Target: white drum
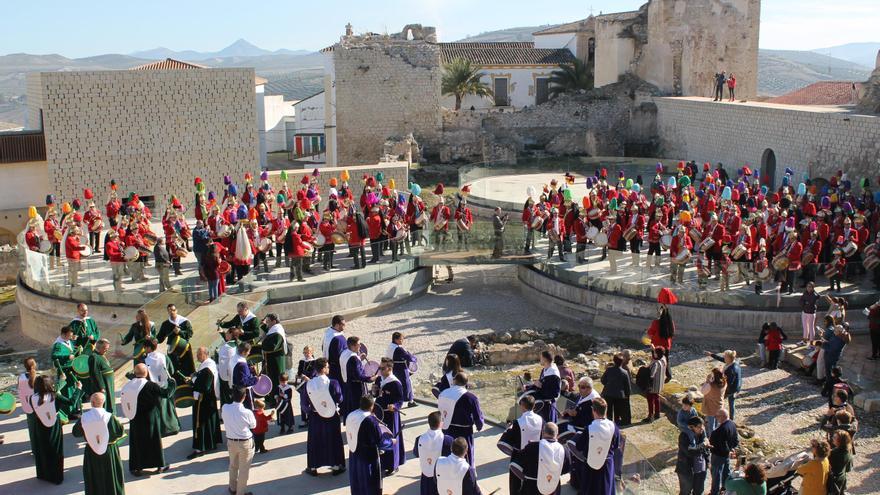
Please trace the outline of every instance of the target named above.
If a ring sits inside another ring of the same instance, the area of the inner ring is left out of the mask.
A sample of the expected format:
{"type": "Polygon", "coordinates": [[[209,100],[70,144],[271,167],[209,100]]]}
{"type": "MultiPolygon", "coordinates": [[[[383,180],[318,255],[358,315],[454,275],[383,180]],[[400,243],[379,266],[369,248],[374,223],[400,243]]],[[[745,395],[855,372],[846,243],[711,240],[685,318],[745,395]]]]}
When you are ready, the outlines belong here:
{"type": "Polygon", "coordinates": [[[316,237],[316,245],[320,246],[324,246],[326,243],[326,239],[323,233],[318,233],[316,237]]]}
{"type": "Polygon", "coordinates": [[[672,240],[673,238],[671,234],[665,234],[660,237],[660,244],[662,249],[667,250],[671,247],[672,240]]]}
{"type": "Polygon", "coordinates": [[[48,240],[44,239],[40,241],[38,249],[40,253],[48,253],[52,250],[53,246],[51,242],[48,240]]]}
{"type": "Polygon", "coordinates": [[[93,251],[91,247],[87,244],[83,245],[82,244],[82,248],[80,251],[81,256],[84,257],[88,257],[92,255],[93,251]]]}
{"type": "Polygon", "coordinates": [[[134,246],[129,246],[124,249],[123,254],[125,261],[133,261],[137,259],[140,255],[139,250],[134,246]]]}
{"type": "Polygon", "coordinates": [[[599,247],[606,247],[608,244],[608,237],[606,233],[604,232],[599,232],[596,236],[594,240],[594,244],[599,247]]]}
{"type": "Polygon", "coordinates": [[[600,233],[598,228],[594,226],[590,226],[586,231],[586,235],[587,239],[591,240],[595,240],[596,236],[600,233]]]}

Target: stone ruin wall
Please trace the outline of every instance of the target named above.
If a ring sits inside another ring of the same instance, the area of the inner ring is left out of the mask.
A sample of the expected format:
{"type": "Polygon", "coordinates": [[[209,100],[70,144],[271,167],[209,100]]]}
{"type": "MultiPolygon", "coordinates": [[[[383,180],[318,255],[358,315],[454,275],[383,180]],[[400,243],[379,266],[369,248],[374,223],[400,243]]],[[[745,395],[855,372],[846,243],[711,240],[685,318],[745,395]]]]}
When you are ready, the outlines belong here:
{"type": "Polygon", "coordinates": [[[724,71],[735,74],[737,81],[736,95],[740,99],[751,99],[757,95],[758,45],[760,22],[760,0],[651,0],[647,9],[647,43],[637,49],[634,73],[669,94],[689,96],[712,96],[714,89],[713,75],[717,72],[724,71]]]}
{"type": "Polygon", "coordinates": [[[880,51],[878,51],[875,68],[869,79],[864,85],[863,94],[858,106],[858,111],[869,113],[880,114],[880,51]]]}
{"type": "Polygon", "coordinates": [[[530,151],[560,156],[569,155],[614,156],[653,154],[656,144],[656,108],[651,99],[653,89],[629,79],[625,82],[604,87],[585,94],[561,95],[544,104],[514,112],[443,111],[443,132],[439,141],[428,145],[429,158],[444,162],[484,162],[515,163],[518,155],[530,151]]]}
{"type": "Polygon", "coordinates": [[[342,42],[334,46],[334,64],[336,75],[336,114],[338,161],[340,167],[373,163],[383,154],[385,142],[390,138],[401,138],[412,132],[419,141],[435,138],[441,126],[440,92],[441,74],[439,46],[425,39],[408,40],[397,37],[379,37],[375,39],[351,36],[343,38],[342,42]]]}

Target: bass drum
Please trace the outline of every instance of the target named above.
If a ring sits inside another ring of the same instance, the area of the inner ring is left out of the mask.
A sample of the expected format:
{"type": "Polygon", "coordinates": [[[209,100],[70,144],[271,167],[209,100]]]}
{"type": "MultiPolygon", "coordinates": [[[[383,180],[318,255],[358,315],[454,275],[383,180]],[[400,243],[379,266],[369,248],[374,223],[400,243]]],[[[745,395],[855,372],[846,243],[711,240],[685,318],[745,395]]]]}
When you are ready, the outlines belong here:
{"type": "Polygon", "coordinates": [[[175,391],[174,405],[178,408],[187,408],[192,406],[195,402],[192,385],[184,383],[185,384],[178,385],[175,391]]]}
{"type": "Polygon", "coordinates": [[[140,255],[139,250],[134,246],[129,246],[124,249],[123,254],[125,261],[133,261],[137,259],[140,255]]]}
{"type": "Polygon", "coordinates": [[[686,249],[682,249],[677,256],[674,257],[673,261],[677,264],[684,264],[688,262],[692,256],[691,252],[686,249]]]}
{"type": "Polygon", "coordinates": [[[594,240],[594,244],[599,247],[606,247],[608,244],[608,237],[606,233],[604,232],[599,232],[596,236],[594,240]]]}
{"type": "Polygon", "coordinates": [[[320,246],[324,246],[326,243],[326,239],[323,233],[318,233],[316,237],[316,245],[320,246]]]}
{"type": "Polygon", "coordinates": [[[671,247],[672,239],[673,239],[672,235],[668,234],[667,234],[660,236],[660,244],[662,249],[667,250],[671,247]]]}
{"type": "Polygon", "coordinates": [[[53,244],[48,240],[44,239],[40,241],[39,246],[38,248],[39,252],[44,254],[48,253],[52,250],[53,246],[53,244]]]}
{"type": "Polygon", "coordinates": [[[599,233],[599,229],[598,228],[594,226],[590,226],[586,231],[586,236],[589,240],[593,241],[599,233]]]}

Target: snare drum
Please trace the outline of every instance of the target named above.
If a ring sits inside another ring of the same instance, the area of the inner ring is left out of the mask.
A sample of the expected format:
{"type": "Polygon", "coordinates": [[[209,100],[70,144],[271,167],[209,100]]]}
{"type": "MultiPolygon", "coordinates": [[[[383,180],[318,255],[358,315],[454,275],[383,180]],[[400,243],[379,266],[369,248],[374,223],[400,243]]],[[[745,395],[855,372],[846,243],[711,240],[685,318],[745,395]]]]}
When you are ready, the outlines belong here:
{"type": "Polygon", "coordinates": [[[267,237],[265,237],[260,239],[259,245],[258,247],[259,251],[263,252],[267,252],[271,249],[272,245],[272,240],[267,237]]]}
{"type": "Polygon", "coordinates": [[[408,366],[408,370],[410,374],[416,374],[419,368],[417,360],[412,362],[410,362],[408,366]]]}
{"type": "Polygon", "coordinates": [[[586,235],[587,239],[592,240],[590,241],[595,240],[596,236],[600,233],[598,228],[594,226],[590,226],[586,231],[586,235]]]}
{"type": "Polygon", "coordinates": [[[195,402],[192,385],[184,383],[177,386],[175,393],[174,403],[177,408],[185,408],[193,406],[195,402]]]}
{"type": "Polygon", "coordinates": [[[89,356],[84,354],[77,357],[73,360],[72,367],[74,374],[79,378],[84,379],[88,378],[90,374],[89,365],[89,356]]]}
{"type": "Polygon", "coordinates": [[[777,271],[782,271],[787,269],[790,263],[789,258],[784,254],[780,254],[773,258],[772,262],[773,268],[777,271]]]}
{"type": "Polygon", "coordinates": [[[814,257],[813,253],[808,251],[809,252],[804,253],[801,259],[801,262],[803,266],[805,266],[811,263],[812,263],[814,257]]]}
{"type": "Polygon", "coordinates": [[[334,244],[339,245],[344,244],[347,242],[347,238],[346,234],[338,232],[331,233],[331,239],[334,244]]]}
{"type": "Polygon", "coordinates": [[[702,236],[700,232],[696,229],[690,229],[689,231],[688,229],[688,234],[693,242],[698,245],[702,242],[702,236]]]}
{"type": "Polygon", "coordinates": [[[704,240],[700,243],[699,251],[704,253],[708,251],[714,246],[716,241],[712,238],[708,238],[704,240]]]}
{"type": "Polygon", "coordinates": [[[687,263],[690,259],[692,255],[690,251],[686,249],[682,249],[673,259],[674,263],[679,264],[683,264],[687,263]]]}
{"type": "Polygon", "coordinates": [[[316,236],[316,245],[323,246],[327,243],[326,238],[323,233],[318,233],[316,236]]]}
{"type": "Polygon", "coordinates": [[[877,252],[877,243],[873,243],[868,245],[864,248],[864,255],[866,258],[872,256],[876,256],[877,252]]]}
{"type": "Polygon", "coordinates": [[[539,229],[543,224],[544,222],[544,218],[540,216],[536,216],[532,219],[531,224],[531,228],[535,230],[539,229]]]}
{"type": "Polygon", "coordinates": [[[858,250],[858,247],[856,243],[852,241],[848,241],[842,248],[845,257],[848,258],[856,254],[858,250]]]}
{"type": "Polygon", "coordinates": [[[127,246],[123,251],[123,256],[126,261],[133,261],[137,259],[140,255],[138,249],[134,246],[127,246]]]}
{"type": "Polygon", "coordinates": [[[365,376],[375,376],[379,371],[380,366],[379,362],[367,360],[363,367],[365,376]]]}
{"type": "Polygon", "coordinates": [[[40,241],[38,249],[40,253],[48,253],[52,250],[53,246],[53,244],[48,240],[44,239],[40,241]]]}
{"type": "Polygon", "coordinates": [[[734,259],[738,259],[744,256],[748,251],[746,247],[742,244],[737,244],[731,253],[731,257],[734,259]]]}
{"type": "Polygon", "coordinates": [[[594,243],[595,245],[599,247],[606,247],[608,244],[608,237],[606,233],[604,232],[600,232],[595,236],[594,243]]]}
{"type": "Polygon", "coordinates": [[[143,237],[144,243],[150,248],[152,248],[158,241],[158,237],[155,233],[149,232],[143,235],[143,237]]]}
{"type": "Polygon", "coordinates": [[[875,255],[867,255],[864,261],[864,265],[866,269],[870,270],[874,270],[880,263],[880,259],[875,255]]]}
{"type": "Polygon", "coordinates": [[[590,208],[592,209],[588,210],[587,215],[589,219],[594,220],[599,218],[601,214],[601,212],[599,208],[590,208]]]}
{"type": "Polygon", "coordinates": [[[91,246],[87,245],[81,245],[81,248],[80,253],[82,257],[88,257],[92,255],[93,253],[91,246]]]}
{"type": "Polygon", "coordinates": [[[623,236],[626,241],[631,241],[636,235],[636,231],[635,227],[629,227],[624,231],[623,236]]]}
{"type": "Polygon", "coordinates": [[[826,268],[824,272],[825,276],[830,279],[836,276],[838,272],[837,266],[833,263],[826,264],[826,268]]]}
{"type": "Polygon", "coordinates": [[[660,237],[660,244],[662,249],[667,250],[671,247],[672,240],[673,238],[671,234],[665,234],[660,237]]]}
{"type": "Polygon", "coordinates": [[[268,375],[261,375],[257,378],[257,382],[252,387],[252,392],[259,397],[263,397],[271,393],[272,389],[272,381],[268,375]]]}

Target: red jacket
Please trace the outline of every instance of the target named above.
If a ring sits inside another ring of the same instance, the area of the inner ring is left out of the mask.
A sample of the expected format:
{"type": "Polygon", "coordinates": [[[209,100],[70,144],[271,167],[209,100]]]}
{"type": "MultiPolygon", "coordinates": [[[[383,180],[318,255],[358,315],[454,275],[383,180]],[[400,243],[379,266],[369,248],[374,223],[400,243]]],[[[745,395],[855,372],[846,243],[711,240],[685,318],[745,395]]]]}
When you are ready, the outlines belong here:
{"type": "Polygon", "coordinates": [[[291,236],[291,250],[288,255],[290,257],[305,257],[305,247],[304,242],[301,236],[298,233],[294,232],[290,234],[291,236]]]}
{"type": "Polygon", "coordinates": [[[782,349],[782,343],[785,339],[781,330],[771,328],[768,332],[765,337],[765,346],[768,351],[778,351],[782,349]]]}
{"type": "Polygon", "coordinates": [[[789,263],[788,270],[792,271],[797,270],[801,268],[801,259],[803,250],[803,246],[799,241],[795,241],[790,247],[788,251],[787,256],[789,259],[789,263]]]}
{"type": "Polygon", "coordinates": [[[654,319],[648,329],[647,333],[651,341],[651,344],[655,347],[661,347],[668,350],[671,349],[672,341],[672,337],[663,338],[660,336],[659,319],[654,319]]]}
{"type": "Polygon", "coordinates": [[[324,236],[325,240],[324,246],[334,244],[331,236],[336,230],[336,226],[335,222],[323,220],[319,226],[320,233],[324,236]]]}
{"type": "Polygon", "coordinates": [[[363,246],[365,241],[360,235],[356,224],[356,220],[354,216],[348,216],[346,222],[347,220],[347,227],[349,240],[348,245],[356,247],[363,246]]]}
{"type": "Polygon", "coordinates": [[[28,249],[32,251],[39,251],[40,240],[39,236],[36,231],[30,230],[25,233],[25,238],[28,249]]]}
{"type": "Polygon", "coordinates": [[[71,260],[75,260],[77,261],[81,259],[81,251],[83,247],[80,243],[79,237],[75,236],[69,235],[66,239],[65,247],[66,257],[71,260]]]}
{"type": "Polygon", "coordinates": [[[108,218],[112,218],[116,217],[119,213],[121,208],[121,202],[118,198],[107,203],[105,208],[105,212],[108,218]]]}
{"type": "Polygon", "coordinates": [[[256,422],[256,427],[251,431],[255,434],[264,434],[268,431],[268,427],[271,416],[266,414],[265,415],[265,411],[254,411],[254,415],[256,422]]]}
{"type": "Polygon", "coordinates": [[[113,240],[108,240],[105,246],[105,252],[108,257],[110,262],[123,262],[125,261],[122,249],[121,249],[118,238],[113,240]]]}
{"type": "Polygon", "coordinates": [[[465,207],[464,209],[456,209],[454,219],[455,217],[456,223],[459,219],[464,218],[465,222],[468,226],[472,225],[473,221],[473,217],[470,209],[465,207]]]}
{"type": "MultiPolygon", "coordinates": [[[[450,219],[451,215],[450,209],[446,206],[437,204],[433,209],[430,216],[430,220],[436,225],[446,220],[450,219]]],[[[448,221],[440,230],[448,231],[448,221]]]]}
{"type": "Polygon", "coordinates": [[[60,227],[57,221],[51,218],[44,220],[44,229],[46,233],[49,240],[54,243],[60,242],[56,239],[55,234],[56,230],[60,227]]]}
{"type": "Polygon", "coordinates": [[[369,236],[371,240],[377,239],[382,235],[382,231],[384,227],[382,217],[377,213],[371,215],[367,218],[367,222],[369,230],[369,236]]]}
{"type": "Polygon", "coordinates": [[[587,229],[585,222],[578,219],[573,224],[573,230],[576,237],[576,243],[586,243],[587,241],[586,233],[587,229]]]}
{"type": "Polygon", "coordinates": [[[621,239],[623,230],[620,224],[615,223],[608,233],[608,248],[616,250],[620,239],[621,239]]]}

